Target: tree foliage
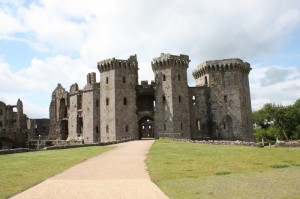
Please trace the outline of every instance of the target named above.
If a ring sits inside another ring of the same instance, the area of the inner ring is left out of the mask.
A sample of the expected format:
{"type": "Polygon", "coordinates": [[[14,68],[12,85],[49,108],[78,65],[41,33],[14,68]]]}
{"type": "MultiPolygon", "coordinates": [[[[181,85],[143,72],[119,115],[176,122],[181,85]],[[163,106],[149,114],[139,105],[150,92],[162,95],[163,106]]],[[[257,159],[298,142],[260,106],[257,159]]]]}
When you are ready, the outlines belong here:
{"type": "Polygon", "coordinates": [[[253,112],[253,121],[258,127],[254,129],[255,131],[255,135],[258,142],[263,138],[271,140],[280,139],[300,139],[300,99],[298,99],[293,105],[285,106],[273,104],[269,103],[264,105],[260,110],[253,112]]]}

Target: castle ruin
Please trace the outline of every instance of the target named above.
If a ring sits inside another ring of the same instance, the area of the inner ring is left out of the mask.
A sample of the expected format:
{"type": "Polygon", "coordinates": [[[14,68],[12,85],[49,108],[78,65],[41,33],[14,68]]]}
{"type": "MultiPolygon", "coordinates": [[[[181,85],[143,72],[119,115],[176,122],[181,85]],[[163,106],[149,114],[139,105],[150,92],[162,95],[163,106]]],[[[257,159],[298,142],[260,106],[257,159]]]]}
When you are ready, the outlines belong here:
{"type": "Polygon", "coordinates": [[[68,92],[59,84],[53,92],[50,107],[50,127],[49,138],[52,139],[80,141],[86,143],[106,142],[127,139],[156,138],[163,137],[185,139],[219,139],[253,141],[252,116],[248,75],[251,69],[249,63],[245,62],[240,59],[228,59],[207,61],[199,65],[193,72],[196,83],[196,87],[188,87],[187,70],[190,61],[187,55],[174,55],[162,53],[159,58],[154,58],[151,64],[155,79],[150,84],[146,81],[138,82],[138,63],[136,55],[130,57],[126,60],[112,58],[98,62],[97,65],[100,72],[100,82],[96,82],[96,73],[88,73],[87,78],[87,83],[83,89],[79,89],[76,83],[71,86],[68,92]]]}

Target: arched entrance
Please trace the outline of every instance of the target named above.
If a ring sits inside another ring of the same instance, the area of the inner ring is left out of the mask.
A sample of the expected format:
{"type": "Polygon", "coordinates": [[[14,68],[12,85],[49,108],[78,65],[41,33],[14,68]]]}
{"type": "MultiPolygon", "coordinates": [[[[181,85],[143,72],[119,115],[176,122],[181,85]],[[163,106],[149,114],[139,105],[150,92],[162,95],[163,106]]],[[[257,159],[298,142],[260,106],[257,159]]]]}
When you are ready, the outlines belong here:
{"type": "Polygon", "coordinates": [[[149,117],[142,117],[144,118],[140,119],[139,124],[139,139],[146,138],[152,138],[156,137],[154,135],[154,122],[153,118],[149,117]]]}

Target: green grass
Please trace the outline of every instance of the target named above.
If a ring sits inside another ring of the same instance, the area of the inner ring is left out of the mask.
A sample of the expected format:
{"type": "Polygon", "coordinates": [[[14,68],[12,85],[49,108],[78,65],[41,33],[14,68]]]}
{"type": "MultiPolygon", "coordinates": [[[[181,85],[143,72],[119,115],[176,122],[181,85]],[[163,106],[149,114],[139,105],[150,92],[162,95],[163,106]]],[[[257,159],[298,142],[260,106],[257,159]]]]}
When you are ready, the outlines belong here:
{"type": "Polygon", "coordinates": [[[146,160],[151,178],[170,198],[268,198],[300,198],[300,148],[258,148],[242,146],[200,145],[202,144],[187,143],[165,140],[157,140],[152,147],[146,160]]]}
{"type": "Polygon", "coordinates": [[[63,171],[68,168],[85,160],[91,157],[95,156],[113,148],[106,146],[104,147],[94,146],[92,147],[86,147],[69,149],[57,150],[51,150],[35,152],[13,154],[7,155],[0,155],[0,180],[1,184],[0,189],[0,198],[6,198],[29,188],[50,177],[63,171]]]}

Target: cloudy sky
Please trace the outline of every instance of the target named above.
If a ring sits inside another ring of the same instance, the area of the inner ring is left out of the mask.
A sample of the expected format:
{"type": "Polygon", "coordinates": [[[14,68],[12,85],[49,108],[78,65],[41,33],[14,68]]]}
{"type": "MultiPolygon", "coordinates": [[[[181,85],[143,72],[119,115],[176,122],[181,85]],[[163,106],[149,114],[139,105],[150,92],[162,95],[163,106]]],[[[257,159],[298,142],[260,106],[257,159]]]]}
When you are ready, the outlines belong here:
{"type": "Polygon", "coordinates": [[[264,104],[269,102],[285,105],[294,103],[300,96],[300,4],[298,0],[191,0],[64,0],[0,0],[0,100],[8,104],[15,104],[19,97],[23,102],[25,113],[31,118],[49,117],[48,109],[52,92],[59,82],[68,90],[71,84],[77,82],[82,89],[85,84],[87,72],[97,72],[97,81],[99,81],[99,73],[96,66],[97,61],[114,57],[121,59],[127,59],[130,55],[137,54],[140,69],[139,74],[140,80],[153,79],[151,68],[151,60],[162,52],[174,54],[188,54],[191,60],[188,72],[190,86],[195,85],[191,73],[196,66],[206,60],[230,58],[240,58],[250,63],[253,69],[250,74],[250,81],[252,104],[254,110],[261,108],[264,104]]]}

